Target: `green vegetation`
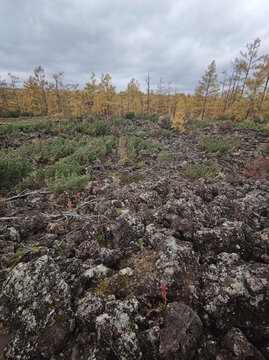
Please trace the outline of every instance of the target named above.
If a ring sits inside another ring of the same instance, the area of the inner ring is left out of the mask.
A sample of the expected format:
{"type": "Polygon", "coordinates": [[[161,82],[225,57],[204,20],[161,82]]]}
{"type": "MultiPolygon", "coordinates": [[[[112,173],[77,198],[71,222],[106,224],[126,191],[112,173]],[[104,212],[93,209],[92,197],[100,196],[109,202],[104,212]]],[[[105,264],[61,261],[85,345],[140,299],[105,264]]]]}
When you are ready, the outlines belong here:
{"type": "Polygon", "coordinates": [[[141,139],[137,137],[130,137],[132,138],[127,138],[126,141],[127,156],[129,160],[129,161],[133,162],[137,161],[141,159],[140,151],[144,151],[149,154],[150,154],[160,145],[159,143],[141,139]]]}
{"type": "Polygon", "coordinates": [[[213,123],[208,120],[191,119],[187,122],[186,126],[186,130],[189,131],[201,130],[207,128],[209,128],[213,126],[213,123]]]}
{"type": "Polygon", "coordinates": [[[261,151],[264,157],[269,154],[269,143],[268,141],[261,151]]]}
{"type": "Polygon", "coordinates": [[[233,122],[233,127],[240,130],[244,130],[261,131],[266,131],[265,126],[265,124],[258,123],[249,121],[242,121],[240,122],[233,122]]]}
{"type": "Polygon", "coordinates": [[[4,189],[9,190],[30,173],[31,167],[29,160],[27,156],[17,156],[15,153],[11,152],[5,155],[1,153],[0,162],[0,187],[4,189]]]}
{"type": "Polygon", "coordinates": [[[160,164],[166,162],[169,156],[169,153],[165,151],[161,151],[158,155],[158,163],[160,164]]]}
{"type": "Polygon", "coordinates": [[[130,119],[131,120],[135,118],[135,113],[133,112],[128,112],[125,114],[125,118],[128,119],[130,119]]]}
{"type": "Polygon", "coordinates": [[[198,146],[201,150],[205,150],[210,153],[222,152],[220,153],[222,153],[227,151],[231,146],[228,142],[224,140],[222,136],[218,135],[201,135],[198,139],[198,146]]]}
{"type": "Polygon", "coordinates": [[[188,165],[185,171],[186,175],[190,178],[194,180],[204,176],[208,177],[210,179],[217,175],[219,173],[219,169],[218,165],[209,161],[205,164],[201,163],[191,164],[188,165]]]}

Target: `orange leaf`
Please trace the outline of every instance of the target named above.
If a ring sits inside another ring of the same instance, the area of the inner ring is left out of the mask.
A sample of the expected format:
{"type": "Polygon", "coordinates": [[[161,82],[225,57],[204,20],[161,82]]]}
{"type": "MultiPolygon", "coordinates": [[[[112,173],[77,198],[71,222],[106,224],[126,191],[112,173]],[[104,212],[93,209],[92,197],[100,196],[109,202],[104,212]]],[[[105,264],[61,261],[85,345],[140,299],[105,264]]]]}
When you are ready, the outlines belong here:
{"type": "Polygon", "coordinates": [[[71,201],[69,197],[67,205],[67,209],[68,211],[72,210],[73,206],[72,202],[71,201]]]}

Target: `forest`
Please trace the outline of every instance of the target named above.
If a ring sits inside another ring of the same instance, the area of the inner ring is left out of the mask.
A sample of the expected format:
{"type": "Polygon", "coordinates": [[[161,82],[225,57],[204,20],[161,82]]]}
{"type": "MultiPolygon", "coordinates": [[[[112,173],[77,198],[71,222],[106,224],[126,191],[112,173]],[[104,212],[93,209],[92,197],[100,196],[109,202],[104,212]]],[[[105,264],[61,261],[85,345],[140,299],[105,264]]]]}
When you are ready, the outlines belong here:
{"type": "Polygon", "coordinates": [[[20,80],[18,76],[8,72],[9,80],[0,79],[0,117],[5,118],[24,116],[47,116],[59,118],[82,118],[98,115],[103,117],[114,116],[122,116],[129,112],[133,113],[138,117],[148,117],[155,114],[173,117],[175,123],[183,125],[185,120],[191,118],[202,119],[228,119],[238,121],[247,120],[264,123],[269,120],[269,94],[268,90],[269,74],[269,54],[259,55],[259,49],[262,40],[258,38],[246,45],[245,50],[239,52],[239,56],[231,62],[231,67],[218,73],[214,59],[209,65],[192,95],[177,92],[170,83],[166,84],[161,77],[156,89],[152,88],[151,74],[149,73],[145,76],[146,92],[141,91],[139,82],[132,78],[124,91],[117,92],[111,77],[108,73],[102,74],[99,80],[93,72],[83,88],[78,84],[64,84],[64,72],[54,73],[52,81],[48,80],[42,66],[37,66],[27,80],[23,82],[23,87],[19,86],[20,80]]]}

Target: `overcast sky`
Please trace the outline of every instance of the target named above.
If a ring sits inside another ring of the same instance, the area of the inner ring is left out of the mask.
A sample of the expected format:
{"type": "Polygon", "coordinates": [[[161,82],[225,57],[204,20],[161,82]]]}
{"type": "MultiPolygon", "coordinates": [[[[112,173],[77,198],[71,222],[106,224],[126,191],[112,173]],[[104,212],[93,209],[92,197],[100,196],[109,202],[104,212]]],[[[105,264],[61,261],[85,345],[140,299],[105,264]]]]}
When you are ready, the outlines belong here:
{"type": "Polygon", "coordinates": [[[215,59],[218,72],[228,67],[230,63],[248,43],[259,37],[261,41],[260,54],[269,53],[269,0],[94,0],[0,0],[0,74],[2,79],[8,80],[7,71],[16,74],[23,81],[32,73],[34,68],[39,65],[43,66],[49,81],[53,73],[64,71],[64,83],[79,83],[83,88],[93,70],[98,77],[103,73],[109,73],[117,90],[124,90],[132,77],[140,82],[142,91],[145,89],[145,74],[150,71],[153,89],[162,76],[165,83],[170,82],[177,87],[177,91],[188,93],[193,91],[210,62],[215,59]]]}

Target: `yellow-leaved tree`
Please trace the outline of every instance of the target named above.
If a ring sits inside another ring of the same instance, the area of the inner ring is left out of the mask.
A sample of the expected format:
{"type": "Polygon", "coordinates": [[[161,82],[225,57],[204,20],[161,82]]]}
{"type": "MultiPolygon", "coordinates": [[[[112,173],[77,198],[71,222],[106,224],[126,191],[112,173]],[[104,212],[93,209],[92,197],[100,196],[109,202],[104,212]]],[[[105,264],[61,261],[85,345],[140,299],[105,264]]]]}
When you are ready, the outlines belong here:
{"type": "Polygon", "coordinates": [[[172,128],[176,129],[177,130],[181,133],[185,132],[186,128],[185,130],[185,102],[183,98],[183,96],[179,96],[176,105],[176,110],[175,115],[172,119],[172,128]]]}

